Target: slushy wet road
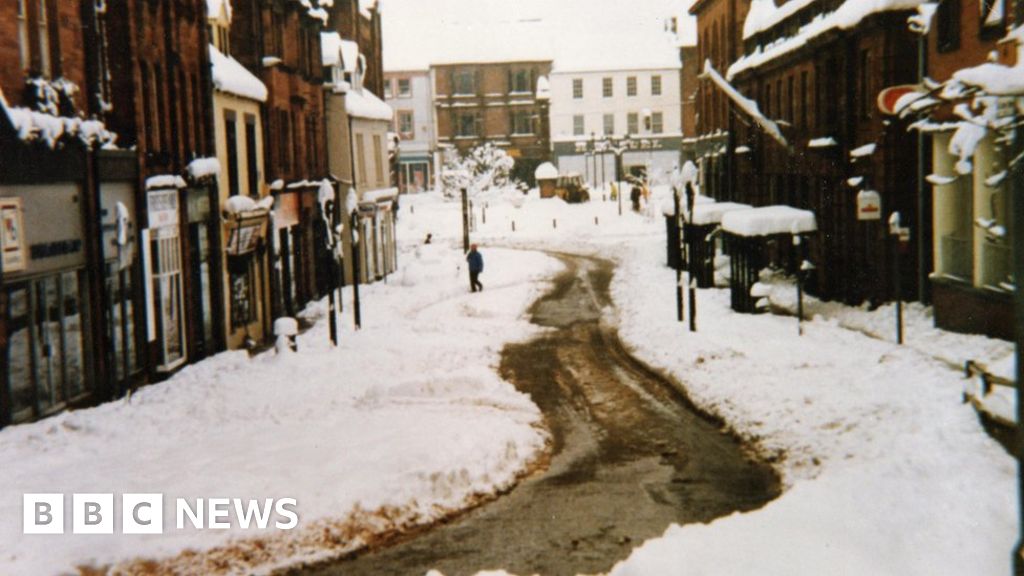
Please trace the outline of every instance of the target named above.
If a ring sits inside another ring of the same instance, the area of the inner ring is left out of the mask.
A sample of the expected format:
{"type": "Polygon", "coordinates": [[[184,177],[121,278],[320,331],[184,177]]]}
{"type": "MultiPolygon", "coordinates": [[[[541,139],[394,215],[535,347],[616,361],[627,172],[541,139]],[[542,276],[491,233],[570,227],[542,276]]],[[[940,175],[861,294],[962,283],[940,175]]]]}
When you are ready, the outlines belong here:
{"type": "Polygon", "coordinates": [[[554,439],[550,466],[528,478],[508,494],[445,523],[349,558],[303,571],[315,575],[422,575],[433,567],[450,576],[470,575],[480,570],[502,568],[517,574],[568,575],[606,571],[643,541],[661,534],[672,523],[706,522],[730,513],[758,508],[778,495],[778,479],[768,467],[751,459],[733,438],[722,433],[719,426],[697,413],[670,384],[627,355],[614,332],[600,324],[601,308],[610,306],[609,285],[613,269],[609,261],[558,254],[568,268],[556,279],[554,288],[532,307],[532,322],[554,329],[529,342],[507,346],[503,353],[502,375],[539,404],[554,439]]]}

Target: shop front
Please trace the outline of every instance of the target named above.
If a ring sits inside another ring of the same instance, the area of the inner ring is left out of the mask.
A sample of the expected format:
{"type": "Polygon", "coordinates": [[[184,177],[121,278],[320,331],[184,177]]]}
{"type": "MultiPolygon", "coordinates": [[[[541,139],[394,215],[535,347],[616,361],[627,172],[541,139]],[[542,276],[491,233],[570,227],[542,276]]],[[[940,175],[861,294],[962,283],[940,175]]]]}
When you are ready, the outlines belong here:
{"type": "Polygon", "coordinates": [[[179,177],[177,183],[166,183],[153,178],[147,190],[147,208],[149,228],[143,230],[144,259],[147,281],[145,294],[148,311],[147,338],[153,358],[153,368],[157,374],[168,374],[188,361],[188,343],[186,321],[184,272],[180,218],[179,188],[185,186],[179,177]]]}
{"type": "Polygon", "coordinates": [[[266,233],[268,226],[268,212],[264,209],[235,215],[225,221],[226,259],[228,309],[227,313],[228,331],[228,345],[229,349],[249,348],[263,341],[268,333],[267,329],[268,317],[265,297],[268,293],[268,276],[266,266],[266,233]]]}
{"type": "Polygon", "coordinates": [[[134,153],[99,152],[98,164],[99,168],[100,217],[105,297],[103,306],[105,339],[104,355],[110,392],[113,397],[122,396],[144,379],[145,359],[140,352],[143,348],[140,342],[141,335],[137,327],[142,319],[142,291],[138,289],[141,276],[138,249],[138,228],[135,197],[136,165],[134,153]]]}
{"type": "Polygon", "coordinates": [[[73,180],[43,184],[0,185],[0,225],[2,229],[3,291],[7,305],[4,314],[2,371],[6,404],[3,416],[4,422],[23,422],[43,417],[89,399],[95,387],[93,373],[90,302],[88,283],[82,183],[73,180]]]}

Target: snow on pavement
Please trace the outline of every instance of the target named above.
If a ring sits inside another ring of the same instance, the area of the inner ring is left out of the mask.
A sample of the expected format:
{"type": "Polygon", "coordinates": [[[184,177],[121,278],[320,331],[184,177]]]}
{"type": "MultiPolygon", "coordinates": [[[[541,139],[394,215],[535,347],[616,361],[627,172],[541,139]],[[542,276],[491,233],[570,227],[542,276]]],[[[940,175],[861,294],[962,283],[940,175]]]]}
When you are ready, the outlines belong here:
{"type": "Polygon", "coordinates": [[[470,295],[461,250],[441,244],[406,247],[399,259],[403,268],[384,283],[361,287],[363,330],[352,331],[350,291],[346,297],[339,348],[330,349],[323,301],[306,310],[317,324],[298,338],[298,353],[278,356],[272,351],[250,359],[245,352],[226,352],[189,367],[167,381],[140,389],[132,398],[0,430],[0,492],[9,496],[0,502],[0,571],[4,575],[69,573],[77,566],[111,566],[147,572],[163,567],[188,573],[258,573],[298,562],[333,556],[355,549],[378,534],[439,519],[511,486],[544,452],[548,438],[535,405],[495,373],[504,343],[528,338],[538,330],[525,319],[524,310],[547,286],[545,280],[562,267],[555,259],[534,253],[492,250],[486,256],[504,264],[488,270],[485,292],[470,295]],[[180,496],[194,505],[197,498],[296,498],[300,523],[292,532],[252,529],[206,530],[176,529],[174,499],[180,496]],[[115,535],[70,535],[70,511],[66,512],[68,535],[22,535],[21,493],[66,493],[66,507],[71,506],[71,493],[115,493],[117,519],[115,535]],[[164,535],[120,535],[120,494],[164,493],[164,535]],[[132,563],[136,558],[157,560],[158,564],[132,563]]]}
{"type": "MultiPolygon", "coordinates": [[[[637,357],[676,380],[699,407],[722,418],[732,430],[772,462],[784,480],[784,495],[759,511],[729,516],[707,525],[671,526],[663,537],[647,542],[610,572],[618,576],[670,574],[839,574],[946,575],[1007,573],[1017,532],[1016,466],[1012,458],[983,431],[971,406],[962,403],[963,376],[956,367],[969,358],[988,363],[1004,360],[1013,347],[999,340],[944,332],[928,325],[928,311],[916,311],[908,336],[915,344],[901,347],[885,340],[883,327],[893,325],[891,307],[871,311],[834,304],[810,305],[817,316],[798,337],[795,317],[734,314],[730,309],[727,289],[699,290],[697,334],[675,320],[675,273],[665,266],[664,220],[628,212],[620,217],[611,201],[571,207],[557,200],[531,200],[522,208],[492,206],[475,236],[485,244],[556,249],[614,258],[619,264],[612,286],[621,338],[637,357]],[[510,220],[517,220],[517,232],[511,232],[510,220]]],[[[424,198],[416,213],[447,209],[424,198]]],[[[772,301],[783,300],[784,286],[774,285],[772,301]]],[[[667,194],[659,189],[650,203],[658,207],[667,194]]]]}

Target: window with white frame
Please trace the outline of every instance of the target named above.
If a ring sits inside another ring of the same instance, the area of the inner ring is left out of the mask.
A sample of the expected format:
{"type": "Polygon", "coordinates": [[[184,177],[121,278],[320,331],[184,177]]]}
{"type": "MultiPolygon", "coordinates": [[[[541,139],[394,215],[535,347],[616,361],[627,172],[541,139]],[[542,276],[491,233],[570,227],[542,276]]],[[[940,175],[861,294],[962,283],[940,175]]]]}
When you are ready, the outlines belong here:
{"type": "Polygon", "coordinates": [[[573,99],[583,99],[583,79],[577,78],[572,80],[573,90],[573,99]]]}
{"type": "Polygon", "coordinates": [[[526,68],[518,68],[509,72],[509,92],[514,93],[529,93],[532,91],[531,86],[531,80],[532,74],[530,69],[526,68]]]}
{"type": "Polygon", "coordinates": [[[602,80],[602,92],[604,98],[609,98],[613,97],[614,92],[613,87],[613,77],[604,77],[602,80]]]}
{"type": "Polygon", "coordinates": [[[573,132],[574,136],[580,136],[585,135],[585,121],[583,115],[573,115],[573,132]]]}
{"type": "Polygon", "coordinates": [[[615,132],[615,117],[613,113],[607,113],[603,115],[603,131],[604,135],[609,136],[613,135],[615,132]]]}
{"type": "Polygon", "coordinates": [[[631,135],[636,135],[639,131],[638,113],[632,112],[627,114],[627,133],[631,135]]]}
{"type": "Polygon", "coordinates": [[[400,110],[398,113],[398,125],[397,127],[401,139],[412,139],[414,136],[414,131],[413,112],[409,110],[400,110]]]}
{"type": "Polygon", "coordinates": [[[651,132],[654,134],[662,134],[664,129],[663,124],[663,112],[653,112],[651,118],[651,132]]]}
{"type": "Polygon", "coordinates": [[[626,86],[627,96],[632,97],[637,95],[637,79],[634,75],[626,78],[626,86]]]}
{"type": "Polygon", "coordinates": [[[411,82],[409,78],[401,78],[397,80],[397,93],[399,98],[410,98],[412,94],[411,82]]]}
{"type": "Polygon", "coordinates": [[[466,69],[456,71],[453,75],[453,88],[456,95],[476,95],[476,73],[472,70],[466,69]]]}
{"type": "Polygon", "coordinates": [[[662,93],[662,77],[659,75],[653,75],[651,78],[651,96],[660,96],[662,93]]]}

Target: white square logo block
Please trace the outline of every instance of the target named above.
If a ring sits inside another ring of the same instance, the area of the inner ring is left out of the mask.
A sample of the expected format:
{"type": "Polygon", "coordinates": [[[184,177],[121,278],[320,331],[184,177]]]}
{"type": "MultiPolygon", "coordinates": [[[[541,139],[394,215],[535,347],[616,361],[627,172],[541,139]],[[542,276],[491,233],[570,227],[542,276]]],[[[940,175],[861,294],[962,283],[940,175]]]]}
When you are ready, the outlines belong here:
{"type": "Polygon", "coordinates": [[[74,534],[113,534],[114,526],[114,515],[113,494],[73,494],[73,500],[72,513],[74,534]]]}
{"type": "Polygon", "coordinates": [[[23,533],[28,534],[64,534],[64,517],[63,513],[64,501],[63,494],[45,493],[47,494],[23,494],[23,533]]]}
{"type": "Polygon", "coordinates": [[[122,495],[122,534],[163,534],[163,495],[158,493],[154,494],[126,494],[122,495]]]}

